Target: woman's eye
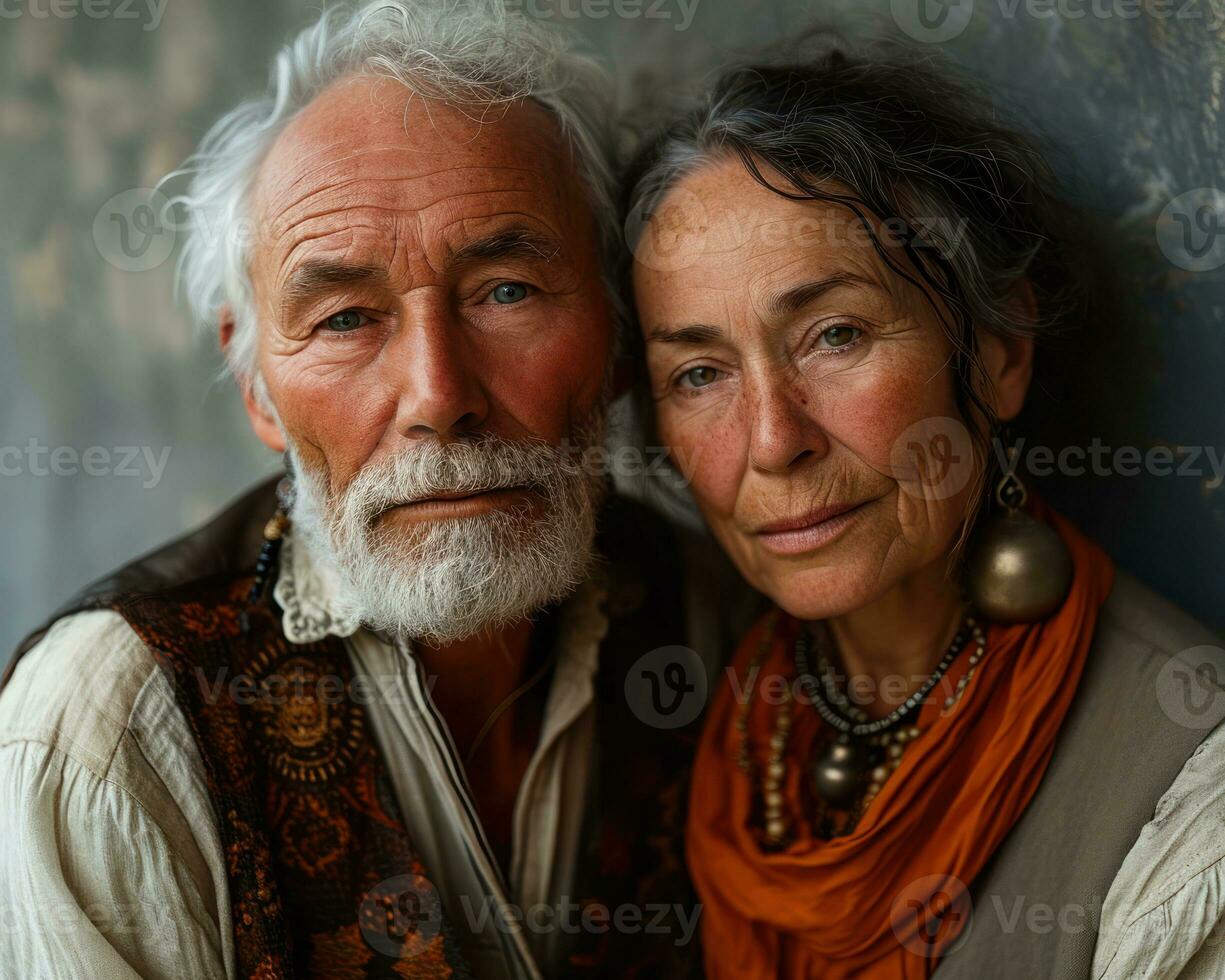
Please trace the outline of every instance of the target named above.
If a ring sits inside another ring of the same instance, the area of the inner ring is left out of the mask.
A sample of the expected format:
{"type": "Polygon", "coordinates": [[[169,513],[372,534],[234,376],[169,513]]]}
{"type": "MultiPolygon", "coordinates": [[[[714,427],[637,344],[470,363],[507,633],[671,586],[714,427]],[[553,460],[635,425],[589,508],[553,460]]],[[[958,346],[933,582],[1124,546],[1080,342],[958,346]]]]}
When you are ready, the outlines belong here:
{"type": "Polygon", "coordinates": [[[359,311],[350,309],[339,312],[328,317],[324,322],[324,326],[328,329],[339,332],[346,332],[354,330],[363,324],[365,318],[359,311]]]}
{"type": "Polygon", "coordinates": [[[863,331],[859,328],[842,324],[829,327],[822,332],[819,337],[819,345],[825,349],[835,349],[848,346],[860,338],[863,331]]]}
{"type": "Polygon", "coordinates": [[[707,366],[700,366],[687,370],[681,374],[677,381],[683,382],[683,387],[691,389],[706,387],[717,380],[719,373],[717,369],[707,366]]]}
{"type": "Polygon", "coordinates": [[[493,289],[490,296],[495,303],[506,305],[520,302],[528,296],[528,285],[521,283],[509,282],[500,284],[493,289]]]}

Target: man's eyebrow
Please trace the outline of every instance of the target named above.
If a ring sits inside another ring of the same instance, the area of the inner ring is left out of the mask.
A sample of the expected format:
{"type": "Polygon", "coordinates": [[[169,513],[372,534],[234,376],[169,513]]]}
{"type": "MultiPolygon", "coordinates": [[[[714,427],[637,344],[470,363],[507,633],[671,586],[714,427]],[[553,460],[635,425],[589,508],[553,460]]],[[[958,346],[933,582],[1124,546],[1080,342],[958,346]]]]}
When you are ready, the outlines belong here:
{"type": "Polygon", "coordinates": [[[453,261],[460,263],[471,261],[510,258],[534,259],[549,262],[558,256],[562,249],[560,240],[550,235],[526,228],[512,228],[489,235],[461,246],[453,255],[453,261]]]}
{"type": "Polygon", "coordinates": [[[326,260],[309,260],[297,268],[288,278],[282,290],[281,299],[282,309],[289,310],[335,287],[359,284],[386,284],[388,280],[387,270],[378,267],[356,265],[326,260]]]}
{"type": "Polygon", "coordinates": [[[846,285],[862,286],[877,288],[878,284],[865,277],[851,273],[837,273],[828,277],[800,284],[770,295],[765,301],[764,311],[771,319],[779,319],[797,313],[809,303],[831,289],[846,285]]]}

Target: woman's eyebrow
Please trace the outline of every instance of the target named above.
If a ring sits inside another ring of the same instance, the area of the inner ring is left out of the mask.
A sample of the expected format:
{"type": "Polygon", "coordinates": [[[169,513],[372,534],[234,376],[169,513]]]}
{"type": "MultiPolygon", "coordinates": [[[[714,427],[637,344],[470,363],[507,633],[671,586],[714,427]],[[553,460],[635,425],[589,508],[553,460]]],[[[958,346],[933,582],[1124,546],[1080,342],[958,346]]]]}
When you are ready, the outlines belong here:
{"type": "Polygon", "coordinates": [[[772,318],[781,318],[797,313],[815,299],[831,289],[847,285],[878,288],[878,284],[869,278],[849,272],[841,272],[825,278],[802,283],[772,294],[767,297],[764,304],[765,313],[772,318]]]}
{"type": "Polygon", "coordinates": [[[688,345],[700,345],[723,339],[724,333],[717,327],[705,324],[692,324],[681,327],[660,326],[651,329],[647,335],[647,342],[672,343],[688,345]]]}

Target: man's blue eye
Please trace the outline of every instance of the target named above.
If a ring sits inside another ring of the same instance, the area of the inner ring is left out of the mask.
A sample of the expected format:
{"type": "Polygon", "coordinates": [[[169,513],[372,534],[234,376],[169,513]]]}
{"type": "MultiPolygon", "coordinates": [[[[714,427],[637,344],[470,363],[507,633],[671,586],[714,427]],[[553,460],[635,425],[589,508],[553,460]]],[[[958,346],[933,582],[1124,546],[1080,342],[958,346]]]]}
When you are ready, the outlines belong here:
{"type": "Polygon", "coordinates": [[[354,330],[362,324],[362,316],[357,310],[345,310],[328,317],[324,324],[331,330],[342,332],[354,330]]]}
{"type": "Polygon", "coordinates": [[[528,296],[528,288],[524,283],[502,283],[493,289],[492,294],[493,301],[500,304],[510,304],[520,302],[528,296]]]}

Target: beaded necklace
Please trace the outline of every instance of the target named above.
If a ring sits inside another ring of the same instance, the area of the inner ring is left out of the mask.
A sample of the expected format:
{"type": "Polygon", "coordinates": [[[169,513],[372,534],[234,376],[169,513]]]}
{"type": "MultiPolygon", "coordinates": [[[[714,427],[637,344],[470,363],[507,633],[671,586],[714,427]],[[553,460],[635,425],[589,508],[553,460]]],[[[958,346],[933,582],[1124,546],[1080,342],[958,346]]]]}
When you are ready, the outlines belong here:
{"type": "MultiPolygon", "coordinates": [[[[815,804],[811,819],[813,833],[826,839],[851,832],[901,761],[905,748],[923,734],[914,722],[924,702],[972,639],[974,647],[966,671],[944,703],[944,714],[960,700],[985,651],[985,633],[976,619],[968,614],[934,672],[903,703],[880,719],[871,719],[839,689],[836,672],[827,653],[823,633],[818,633],[816,677],[810,667],[811,640],[806,627],[797,634],[793,654],[799,690],[809,699],[816,713],[836,734],[810,764],[810,782],[815,804]]],[[[792,728],[794,697],[788,684],[782,690],[761,782],[762,847],[773,851],[788,845],[792,830],[786,815],[783,788],[787,772],[786,752],[792,728]]],[[[740,741],[737,763],[751,780],[755,776],[748,732],[748,714],[752,699],[752,687],[777,635],[780,613],[775,609],[765,625],[759,645],[749,663],[745,694],[735,722],[740,741]]]]}

